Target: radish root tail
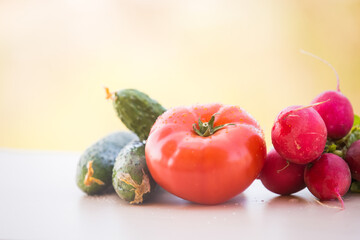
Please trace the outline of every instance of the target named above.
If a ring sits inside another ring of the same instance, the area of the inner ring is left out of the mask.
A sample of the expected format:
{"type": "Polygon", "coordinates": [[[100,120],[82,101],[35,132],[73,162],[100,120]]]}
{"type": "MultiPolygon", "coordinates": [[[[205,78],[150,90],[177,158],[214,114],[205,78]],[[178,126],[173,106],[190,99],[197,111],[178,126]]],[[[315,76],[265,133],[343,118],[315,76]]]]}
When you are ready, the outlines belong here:
{"type": "Polygon", "coordinates": [[[328,100],[316,103],[310,105],[304,106],[291,110],[284,116],[280,119],[278,120],[284,120],[291,114],[297,111],[313,107],[319,105],[320,105],[329,101],[331,100],[329,98],[328,100]]]}
{"type": "Polygon", "coordinates": [[[335,68],[327,61],[319,57],[312,53],[306,51],[302,49],[300,49],[300,51],[303,55],[304,54],[308,55],[316,59],[321,61],[330,67],[334,72],[336,76],[337,80],[337,91],[340,92],[340,88],[339,84],[340,86],[339,76],[335,68]]]}
{"type": "Polygon", "coordinates": [[[281,169],[277,170],[278,175],[281,171],[282,171],[289,167],[290,164],[289,161],[286,161],[287,164],[281,169]]]}
{"type": "Polygon", "coordinates": [[[342,210],[346,209],[345,208],[344,202],[341,196],[338,191],[334,192],[336,193],[336,197],[340,203],[341,205],[341,207],[331,206],[328,205],[323,203],[320,201],[316,199],[315,200],[317,203],[328,208],[332,208],[342,210]]]}
{"type": "Polygon", "coordinates": [[[315,200],[319,205],[329,208],[343,210],[342,208],[336,206],[332,206],[325,204],[320,201],[316,199],[315,200]]]}
{"type": "Polygon", "coordinates": [[[344,210],[345,208],[344,202],[341,196],[337,190],[336,192],[337,198],[341,204],[341,210],[344,210]]]}

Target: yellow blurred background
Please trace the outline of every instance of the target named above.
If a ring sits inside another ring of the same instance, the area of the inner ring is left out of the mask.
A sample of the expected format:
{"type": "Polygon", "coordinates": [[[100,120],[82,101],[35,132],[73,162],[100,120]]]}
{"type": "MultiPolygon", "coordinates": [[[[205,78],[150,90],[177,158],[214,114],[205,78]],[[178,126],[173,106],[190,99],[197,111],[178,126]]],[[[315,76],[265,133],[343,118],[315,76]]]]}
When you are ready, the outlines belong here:
{"type": "Polygon", "coordinates": [[[278,112],[289,105],[308,104],[320,92],[336,88],[336,78],[331,69],[319,61],[300,53],[298,49],[305,49],[328,60],[339,72],[342,92],[350,99],[356,113],[360,114],[360,1],[348,0],[293,1],[277,0],[262,1],[214,0],[175,1],[169,0],[104,0],[100,1],[86,0],[53,1],[37,0],[21,1],[0,1],[0,147],[8,148],[60,150],[82,150],[98,139],[111,132],[125,127],[117,118],[110,102],[106,101],[103,86],[108,86],[112,91],[124,88],[135,88],[145,92],[168,108],[173,106],[215,102],[238,105],[244,108],[256,118],[264,129],[268,147],[271,143],[270,136],[272,124],[278,112]]]}

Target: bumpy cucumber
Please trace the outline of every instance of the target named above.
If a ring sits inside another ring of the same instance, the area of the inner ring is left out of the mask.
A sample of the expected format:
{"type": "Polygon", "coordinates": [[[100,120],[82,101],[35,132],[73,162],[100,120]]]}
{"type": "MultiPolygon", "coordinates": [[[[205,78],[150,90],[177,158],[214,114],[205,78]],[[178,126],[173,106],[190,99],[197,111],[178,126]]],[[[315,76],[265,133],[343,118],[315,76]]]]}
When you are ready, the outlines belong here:
{"type": "Polygon", "coordinates": [[[156,184],[150,174],[146,164],[145,155],[145,142],[135,141],[123,148],[117,157],[113,170],[113,186],[115,190],[119,197],[127,201],[131,204],[140,204],[145,200],[150,197],[154,190],[156,184]]]}
{"type": "Polygon", "coordinates": [[[77,165],[76,180],[78,186],[81,190],[90,195],[100,194],[112,188],[112,171],[116,157],[122,148],[130,142],[137,139],[137,137],[134,133],[128,132],[115,132],[101,139],[85,150],[81,156],[77,165]]]}
{"type": "Polygon", "coordinates": [[[150,132],[151,128],[155,122],[158,116],[167,110],[162,106],[155,100],[150,97],[144,93],[134,89],[124,89],[115,93],[113,99],[113,105],[116,111],[118,116],[127,128],[132,131],[138,136],[140,140],[146,140],[150,132]]]}

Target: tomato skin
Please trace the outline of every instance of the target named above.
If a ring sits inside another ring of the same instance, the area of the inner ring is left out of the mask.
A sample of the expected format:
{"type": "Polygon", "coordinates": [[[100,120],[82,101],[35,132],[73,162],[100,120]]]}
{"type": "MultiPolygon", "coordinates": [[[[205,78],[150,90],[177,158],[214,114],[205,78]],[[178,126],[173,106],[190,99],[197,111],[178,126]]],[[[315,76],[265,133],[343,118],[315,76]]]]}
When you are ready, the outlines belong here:
{"type": "Polygon", "coordinates": [[[146,144],[145,152],[147,164],[151,174],[156,182],[167,191],[187,200],[203,204],[217,204],[228,200],[245,190],[255,179],[262,169],[266,155],[266,147],[263,134],[258,123],[240,107],[217,104],[172,108],[160,116],[152,128],[146,144]],[[198,122],[199,116],[203,122],[208,122],[214,113],[220,113],[216,116],[214,126],[231,123],[236,125],[229,125],[219,130],[209,137],[202,137],[196,134],[193,128],[193,124],[198,122]]]}

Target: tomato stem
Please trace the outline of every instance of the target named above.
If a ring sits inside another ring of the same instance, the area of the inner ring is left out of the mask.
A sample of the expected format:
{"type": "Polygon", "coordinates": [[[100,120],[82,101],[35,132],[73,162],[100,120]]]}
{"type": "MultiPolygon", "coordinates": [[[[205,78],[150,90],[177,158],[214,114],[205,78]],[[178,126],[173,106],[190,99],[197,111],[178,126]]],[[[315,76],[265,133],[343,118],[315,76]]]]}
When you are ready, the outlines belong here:
{"type": "Polygon", "coordinates": [[[195,122],[193,125],[193,129],[198,135],[203,137],[207,137],[213,134],[217,131],[227,126],[232,125],[236,125],[232,123],[225,124],[218,126],[214,127],[215,116],[219,114],[220,113],[216,113],[214,114],[213,114],[209,122],[202,122],[200,118],[199,118],[198,122],[198,126],[195,122]]]}

